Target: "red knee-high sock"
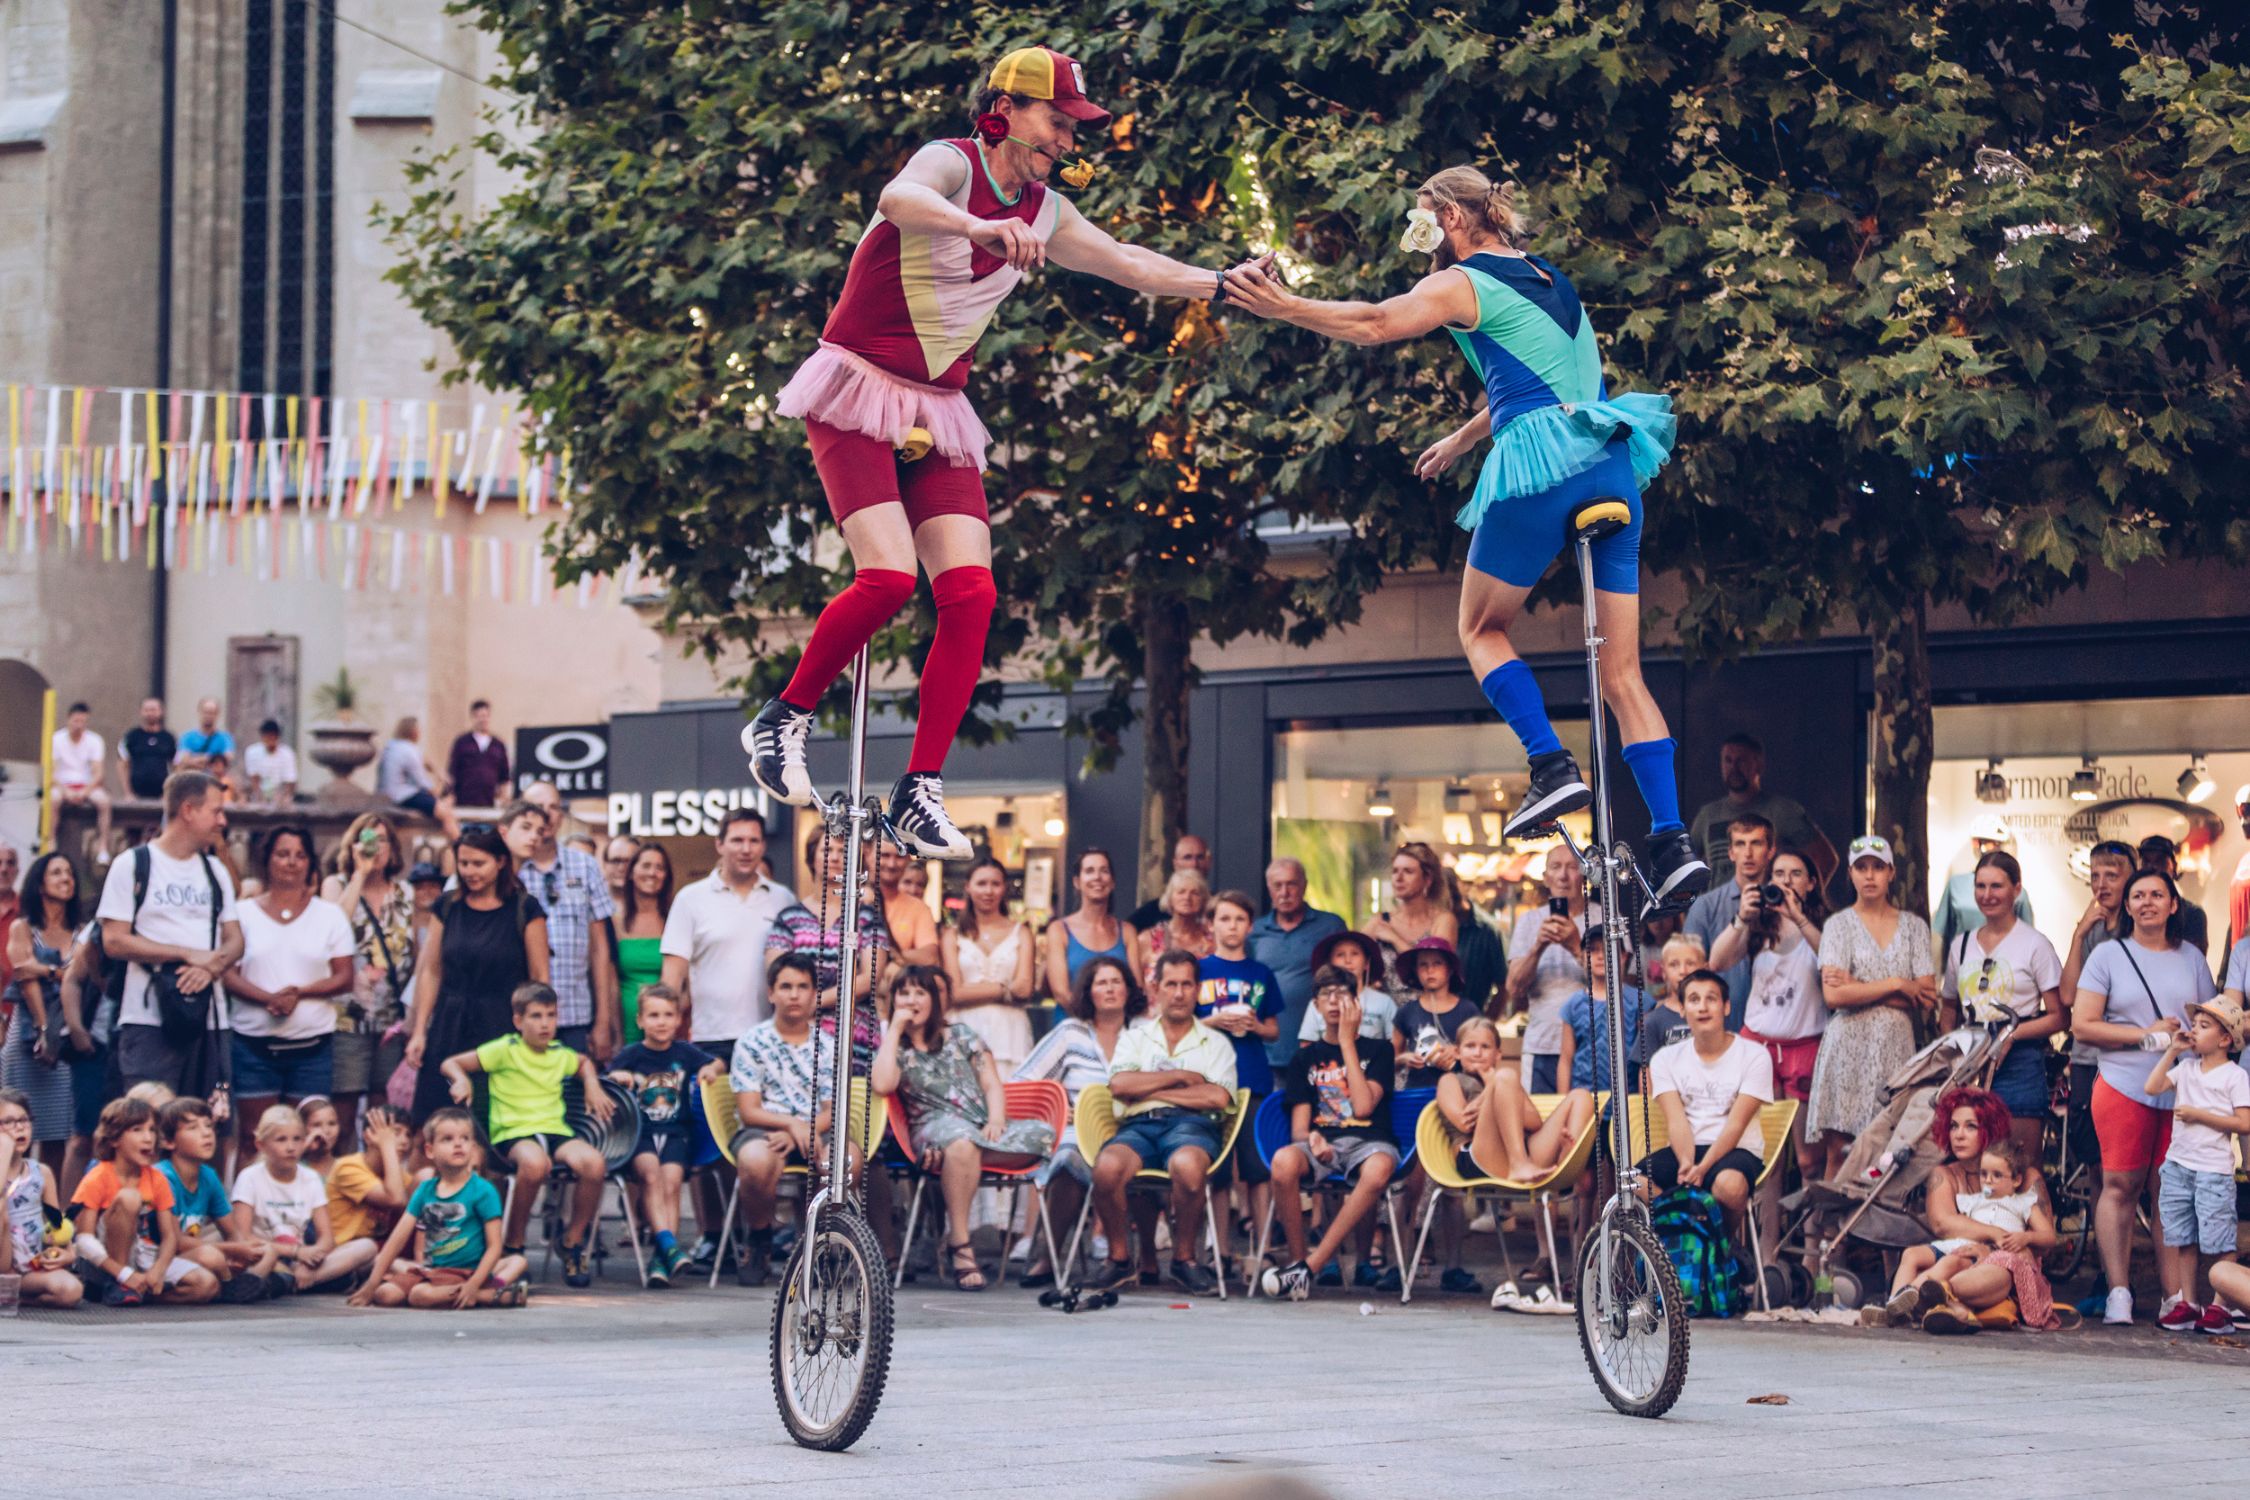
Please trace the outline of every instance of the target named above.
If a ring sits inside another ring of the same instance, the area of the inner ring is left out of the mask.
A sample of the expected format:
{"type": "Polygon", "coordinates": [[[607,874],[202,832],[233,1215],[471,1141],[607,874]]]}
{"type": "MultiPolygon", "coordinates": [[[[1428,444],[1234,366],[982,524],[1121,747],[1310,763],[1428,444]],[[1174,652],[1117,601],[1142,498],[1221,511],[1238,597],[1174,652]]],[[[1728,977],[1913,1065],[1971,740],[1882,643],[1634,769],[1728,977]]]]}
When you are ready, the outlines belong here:
{"type": "Polygon", "coordinates": [[[781,700],[803,710],[812,710],[854,655],[911,597],[915,582],[914,574],[890,570],[869,568],[858,570],[851,584],[824,609],[788,686],[781,693],[781,700]]]}
{"type": "Polygon", "coordinates": [[[998,596],[991,571],[981,566],[959,566],[932,578],[937,620],[935,636],[921,678],[919,717],[907,768],[910,773],[939,773],[980,678],[986,639],[998,596]]]}

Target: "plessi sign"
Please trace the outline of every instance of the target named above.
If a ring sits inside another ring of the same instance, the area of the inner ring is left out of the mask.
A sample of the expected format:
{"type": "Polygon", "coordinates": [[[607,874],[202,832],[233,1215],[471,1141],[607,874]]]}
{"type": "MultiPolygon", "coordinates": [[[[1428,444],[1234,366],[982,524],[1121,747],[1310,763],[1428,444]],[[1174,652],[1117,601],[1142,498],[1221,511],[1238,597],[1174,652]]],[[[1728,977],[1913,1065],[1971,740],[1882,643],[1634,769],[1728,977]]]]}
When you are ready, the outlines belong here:
{"type": "Polygon", "coordinates": [[[769,811],[765,794],[754,788],[725,789],[711,788],[609,794],[608,830],[613,834],[628,833],[636,837],[716,836],[727,813],[737,807],[750,807],[764,816],[769,811]]]}
{"type": "Polygon", "coordinates": [[[590,725],[520,728],[516,735],[516,773],[519,784],[541,779],[552,783],[565,798],[607,794],[609,745],[607,725],[590,725]]]}

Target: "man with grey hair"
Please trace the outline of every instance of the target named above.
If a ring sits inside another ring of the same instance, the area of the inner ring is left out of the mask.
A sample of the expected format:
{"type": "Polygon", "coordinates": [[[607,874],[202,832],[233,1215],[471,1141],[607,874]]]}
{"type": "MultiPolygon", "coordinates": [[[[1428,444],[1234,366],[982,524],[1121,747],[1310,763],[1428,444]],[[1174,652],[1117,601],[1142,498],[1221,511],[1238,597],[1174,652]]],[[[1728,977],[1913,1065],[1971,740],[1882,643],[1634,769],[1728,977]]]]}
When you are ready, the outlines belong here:
{"type": "Polygon", "coordinates": [[[1298,1047],[1297,1037],[1313,994],[1314,953],[1324,939],[1348,930],[1343,917],[1311,907],[1306,901],[1307,877],[1303,864],[1292,857],[1277,857],[1266,868],[1265,878],[1270,910],[1254,922],[1249,939],[1250,956],[1274,972],[1285,1002],[1277,1037],[1267,1044],[1268,1058],[1277,1066],[1285,1064],[1298,1047]]]}

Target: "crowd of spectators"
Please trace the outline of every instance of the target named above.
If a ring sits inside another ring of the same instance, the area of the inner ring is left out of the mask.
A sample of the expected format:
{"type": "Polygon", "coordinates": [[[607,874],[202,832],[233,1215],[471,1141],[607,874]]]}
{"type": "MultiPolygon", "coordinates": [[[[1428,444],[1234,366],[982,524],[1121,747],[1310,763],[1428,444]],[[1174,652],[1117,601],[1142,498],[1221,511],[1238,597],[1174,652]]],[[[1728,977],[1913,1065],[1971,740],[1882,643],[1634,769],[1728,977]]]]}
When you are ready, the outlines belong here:
{"type": "MultiPolygon", "coordinates": [[[[70,859],[46,853],[14,878],[0,1075],[0,1169],[11,1225],[0,1266],[29,1302],[246,1300],[333,1288],[376,1306],[516,1305],[530,1295],[529,1230],[548,1181],[564,1281],[589,1284],[606,1165],[565,1116],[572,1102],[605,1121],[617,1086],[639,1114],[638,1150],[622,1171],[640,1207],[654,1284],[721,1267],[757,1285],[784,1244],[787,1170],[825,1171],[843,944],[853,945],[858,1020],[843,1044],[905,1122],[880,1165],[851,1154],[887,1252],[901,1255],[892,1176],[924,1174],[935,1194],[935,1266],[962,1292],[993,1283],[974,1243],[978,1194],[994,1172],[1027,1172],[1084,1267],[1057,1267],[1027,1220],[1004,1225],[1001,1272],[1035,1288],[1080,1275],[1093,1290],[1164,1281],[1201,1296],[1227,1278],[1291,1300],[1346,1283],[1398,1291],[1402,1248],[1390,1234],[1433,1188],[1394,1099],[1424,1089],[1460,1178],[1528,1181],[1553,1170],[1590,1131],[1612,1079],[1611,1024],[1669,1142],[1641,1161],[1649,1190],[1707,1193],[1739,1245],[1758,1192],[1835,1176],[1917,1046],[1957,1028],[2005,1028],[1988,1081],[1940,1103],[1942,1162],[1919,1205],[1932,1239],[1904,1253],[1874,1318],[1947,1331],[2070,1323],[2040,1268],[2059,1231],[2047,1160],[2050,1071],[2064,1075],[2098,1161],[2096,1313],[2132,1323],[2135,1226],[2150,1225],[2162,1328],[2231,1332],[2250,1284],[2235,1256],[2235,1151],[2250,1129],[2250,1077],[2238,1066],[2250,940],[2213,975],[2160,844],[2092,850],[2089,904],[2060,952],[2023,916],[2021,868],[2003,848],[1980,852],[1950,941],[1898,904],[1893,851],[1880,836],[1852,838],[1841,859],[1797,805],[1765,791],[1754,741],[1724,748],[1728,793],[1697,817],[1707,847],[1723,835],[1727,873],[1678,921],[1626,945],[1617,1008],[1601,1004],[1609,922],[1567,847],[1547,852],[1541,896],[1503,936],[1424,843],[1395,850],[1388,903],[1359,929],[1309,904],[1303,867],[1274,860],[1263,897],[1210,887],[1208,847],[1185,837],[1154,907],[1117,915],[1118,868],[1103,849],[1076,851],[1069,908],[1040,932],[1011,915],[1009,871],[989,858],[968,866],[942,925],[899,855],[863,849],[859,929],[840,931],[843,845],[816,828],[801,850],[806,898],[771,878],[765,824],[747,808],[723,820],[711,874],[678,887],[667,850],[620,836],[595,851],[563,839],[563,801],[541,782],[452,840],[448,869],[405,865],[400,831],[380,812],[357,818],[323,860],[309,831],[283,820],[257,841],[246,894],[219,857],[228,796],[209,768],[182,767],[162,782],[163,828],[84,891],[70,859]],[[1010,1114],[1007,1083],[1045,1080],[1072,1104],[1101,1087],[1116,1129],[1088,1161],[1073,1130],[1010,1114]],[[706,1131],[705,1090],[729,1097],[738,1128],[724,1141],[706,1131]],[[1764,1138],[1762,1105],[1798,1102],[1789,1142],[1764,1138]],[[1852,899],[1830,911],[1831,871],[1852,899]]],[[[1468,1213],[1452,1194],[1435,1203],[1440,1292],[1482,1292],[1461,1258],[1468,1213]]],[[[455,745],[452,771],[506,777],[482,728],[455,745]]],[[[175,748],[210,764],[228,753],[207,722],[175,748]]],[[[153,756],[163,708],[151,699],[133,749],[153,756]]],[[[1568,1266],[1544,1265],[1534,1278],[1567,1297],[1568,1266]]]]}

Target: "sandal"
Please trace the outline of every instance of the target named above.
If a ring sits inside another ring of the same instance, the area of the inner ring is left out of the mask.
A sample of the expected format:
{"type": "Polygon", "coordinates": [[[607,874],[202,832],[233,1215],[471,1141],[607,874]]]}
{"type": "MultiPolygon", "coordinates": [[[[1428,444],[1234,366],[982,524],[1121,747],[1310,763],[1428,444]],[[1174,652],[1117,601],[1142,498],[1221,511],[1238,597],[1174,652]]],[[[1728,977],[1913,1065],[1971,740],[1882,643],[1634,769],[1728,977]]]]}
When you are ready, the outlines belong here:
{"type": "Polygon", "coordinates": [[[957,1290],[968,1292],[980,1292],[986,1289],[987,1281],[979,1266],[972,1245],[967,1241],[956,1244],[946,1244],[945,1249],[952,1261],[949,1271],[957,1290]],[[962,1265],[963,1256],[968,1260],[966,1266],[962,1265]]]}

